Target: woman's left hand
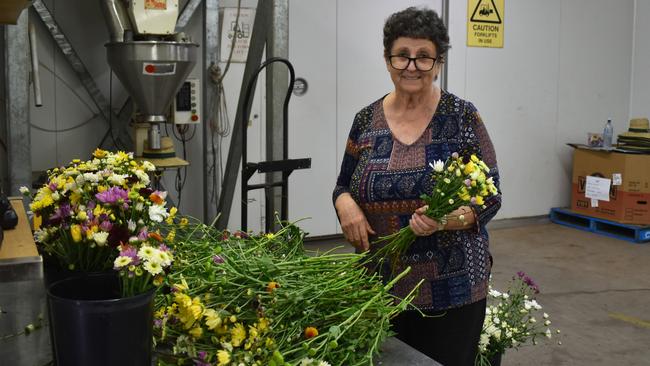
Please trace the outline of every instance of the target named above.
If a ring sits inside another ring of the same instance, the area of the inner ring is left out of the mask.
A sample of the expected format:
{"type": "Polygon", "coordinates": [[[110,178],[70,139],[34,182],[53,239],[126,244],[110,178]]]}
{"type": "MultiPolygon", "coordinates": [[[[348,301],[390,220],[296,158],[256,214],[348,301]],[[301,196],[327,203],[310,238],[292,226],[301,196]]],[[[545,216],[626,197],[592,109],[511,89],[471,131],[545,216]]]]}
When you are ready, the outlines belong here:
{"type": "Polygon", "coordinates": [[[429,206],[425,206],[418,208],[412,216],[409,222],[411,229],[416,236],[427,236],[432,234],[440,229],[440,224],[434,220],[425,215],[425,213],[429,206]]]}

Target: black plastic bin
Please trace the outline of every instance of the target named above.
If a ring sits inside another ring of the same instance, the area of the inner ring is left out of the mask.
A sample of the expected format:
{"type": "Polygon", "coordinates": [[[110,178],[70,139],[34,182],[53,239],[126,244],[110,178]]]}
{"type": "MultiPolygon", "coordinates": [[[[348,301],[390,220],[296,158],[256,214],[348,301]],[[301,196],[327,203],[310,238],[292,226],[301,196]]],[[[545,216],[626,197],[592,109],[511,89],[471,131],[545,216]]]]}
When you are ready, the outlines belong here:
{"type": "Polygon", "coordinates": [[[74,366],[101,365],[138,366],[151,365],[153,312],[153,302],[154,290],[133,297],[119,298],[119,277],[113,273],[101,273],[85,276],[67,278],[52,284],[48,289],[47,295],[52,331],[52,341],[57,365],[74,366]]]}

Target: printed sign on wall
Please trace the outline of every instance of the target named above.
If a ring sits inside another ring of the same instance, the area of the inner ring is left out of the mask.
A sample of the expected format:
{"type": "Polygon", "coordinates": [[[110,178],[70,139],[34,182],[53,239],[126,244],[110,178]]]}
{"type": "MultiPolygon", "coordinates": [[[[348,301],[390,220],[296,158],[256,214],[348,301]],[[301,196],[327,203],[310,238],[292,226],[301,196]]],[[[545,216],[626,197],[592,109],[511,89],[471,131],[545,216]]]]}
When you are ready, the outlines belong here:
{"type": "Polygon", "coordinates": [[[224,8],[223,17],[220,47],[220,61],[225,62],[229,59],[234,37],[235,47],[232,53],[232,58],[231,62],[246,62],[249,47],[251,38],[256,9],[252,8],[241,8],[238,22],[236,21],[237,17],[237,8],[224,8]]]}
{"type": "Polygon", "coordinates": [[[480,47],[503,48],[504,18],[504,0],[468,0],[467,37],[467,45],[470,47],[480,47]]]}

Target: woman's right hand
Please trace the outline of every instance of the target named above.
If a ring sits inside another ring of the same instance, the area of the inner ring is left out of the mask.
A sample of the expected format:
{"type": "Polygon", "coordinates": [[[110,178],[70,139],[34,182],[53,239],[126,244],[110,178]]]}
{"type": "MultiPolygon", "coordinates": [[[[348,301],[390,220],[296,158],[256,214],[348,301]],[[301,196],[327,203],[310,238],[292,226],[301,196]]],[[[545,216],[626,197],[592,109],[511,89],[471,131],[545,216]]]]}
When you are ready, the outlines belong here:
{"type": "Polygon", "coordinates": [[[337,212],[343,233],[347,241],[359,251],[362,252],[369,250],[369,234],[375,234],[375,231],[371,227],[366,218],[364,213],[349,193],[343,193],[336,199],[335,206],[337,212]]]}

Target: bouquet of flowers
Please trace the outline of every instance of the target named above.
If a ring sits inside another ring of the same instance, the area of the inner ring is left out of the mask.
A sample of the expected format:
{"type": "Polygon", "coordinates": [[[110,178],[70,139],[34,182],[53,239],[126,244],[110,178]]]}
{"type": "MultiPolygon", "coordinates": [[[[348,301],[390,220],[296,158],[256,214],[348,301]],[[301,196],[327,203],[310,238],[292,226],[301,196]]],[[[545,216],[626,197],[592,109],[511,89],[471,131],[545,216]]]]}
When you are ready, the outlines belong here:
{"type": "Polygon", "coordinates": [[[308,256],[303,249],[304,233],[294,224],[285,225],[278,232],[259,235],[223,232],[207,225],[190,223],[182,219],[175,227],[175,261],[180,264],[169,274],[170,291],[157,297],[154,330],[161,365],[191,364],[204,366],[211,365],[325,366],[334,365],[370,365],[384,339],[389,335],[390,319],[406,307],[413,297],[413,292],[404,299],[396,299],[388,290],[407,273],[408,268],[389,283],[383,284],[377,275],[368,275],[364,267],[359,265],[363,255],[326,253],[308,256]]]}
{"type": "MultiPolygon", "coordinates": [[[[503,354],[508,348],[516,348],[529,342],[536,345],[539,338],[552,339],[551,321],[548,314],[542,311],[542,306],[533,298],[540,291],[536,283],[523,272],[518,272],[516,277],[514,277],[507,291],[502,293],[490,287],[488,305],[479,344],[479,349],[476,360],[475,365],[480,366],[491,366],[490,360],[497,356],[503,354]]],[[[555,333],[561,333],[557,329],[555,333]]]]}
{"type": "Polygon", "coordinates": [[[45,253],[57,259],[63,268],[82,271],[100,271],[110,269],[143,265],[155,277],[157,270],[153,262],[164,266],[172,259],[162,254],[165,250],[155,254],[163,258],[145,257],[126,263],[127,253],[138,253],[146,248],[157,225],[176,212],[174,208],[169,212],[165,207],[166,192],[155,191],[149,188],[150,179],[148,173],[156,169],[150,162],[134,160],[132,154],[123,152],[115,153],[97,149],[89,161],[74,160],[67,166],[53,169],[47,172],[47,181],[32,198],[28,188],[22,187],[21,192],[31,198],[30,208],[43,222],[35,232],[35,239],[45,253]],[[115,261],[119,254],[121,260],[115,261]]]}
{"type": "MultiPolygon", "coordinates": [[[[490,195],[497,195],[498,191],[491,177],[487,179],[486,174],[490,171],[489,167],[475,155],[471,155],[470,159],[465,164],[464,159],[454,152],[446,162],[439,160],[431,164],[435,186],[430,194],[424,194],[420,197],[428,207],[425,215],[445,225],[448,219],[447,215],[464,205],[474,204],[480,206],[484,205],[484,198],[490,195]]],[[[381,258],[386,257],[390,258],[392,268],[396,268],[399,259],[416,238],[410,226],[406,226],[397,232],[379,239],[375,244],[387,243],[375,253],[372,258],[381,258]]],[[[466,218],[460,214],[456,219],[464,223],[466,218]]]]}

